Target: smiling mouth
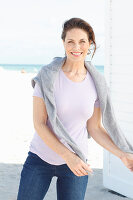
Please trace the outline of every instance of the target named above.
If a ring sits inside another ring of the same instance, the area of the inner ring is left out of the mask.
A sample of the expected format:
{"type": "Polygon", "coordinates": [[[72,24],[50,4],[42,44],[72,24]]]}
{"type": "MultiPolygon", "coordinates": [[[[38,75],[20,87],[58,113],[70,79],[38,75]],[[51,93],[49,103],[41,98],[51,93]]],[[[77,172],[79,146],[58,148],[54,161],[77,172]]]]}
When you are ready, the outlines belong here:
{"type": "Polygon", "coordinates": [[[80,56],[83,52],[76,52],[78,53],[74,52],[71,52],[72,55],[76,56],[80,56]]]}

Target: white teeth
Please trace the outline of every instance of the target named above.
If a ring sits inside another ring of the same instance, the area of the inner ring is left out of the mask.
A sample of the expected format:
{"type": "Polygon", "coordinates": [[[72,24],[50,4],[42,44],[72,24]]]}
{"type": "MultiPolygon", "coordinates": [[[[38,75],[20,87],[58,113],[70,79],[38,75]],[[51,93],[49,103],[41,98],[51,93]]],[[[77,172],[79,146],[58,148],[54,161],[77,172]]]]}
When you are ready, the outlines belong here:
{"type": "Polygon", "coordinates": [[[71,53],[75,55],[80,55],[82,53],[71,53]]]}

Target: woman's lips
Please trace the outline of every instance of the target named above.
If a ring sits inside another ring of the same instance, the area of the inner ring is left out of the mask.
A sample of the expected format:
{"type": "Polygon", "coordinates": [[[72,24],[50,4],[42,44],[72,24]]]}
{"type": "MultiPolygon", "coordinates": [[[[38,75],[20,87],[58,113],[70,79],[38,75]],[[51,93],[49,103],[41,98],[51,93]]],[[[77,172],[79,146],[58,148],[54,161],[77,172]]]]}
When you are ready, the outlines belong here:
{"type": "Polygon", "coordinates": [[[83,53],[81,52],[71,52],[72,55],[76,57],[78,57],[83,53]]]}

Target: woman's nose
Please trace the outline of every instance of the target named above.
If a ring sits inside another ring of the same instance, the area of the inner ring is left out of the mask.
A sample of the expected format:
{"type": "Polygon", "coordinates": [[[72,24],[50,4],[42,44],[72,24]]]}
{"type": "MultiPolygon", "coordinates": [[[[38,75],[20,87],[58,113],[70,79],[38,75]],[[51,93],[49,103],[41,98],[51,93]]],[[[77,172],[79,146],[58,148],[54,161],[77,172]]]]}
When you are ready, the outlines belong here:
{"type": "Polygon", "coordinates": [[[78,49],[76,50],[80,49],[80,44],[76,43],[74,45],[75,50],[78,49]]]}

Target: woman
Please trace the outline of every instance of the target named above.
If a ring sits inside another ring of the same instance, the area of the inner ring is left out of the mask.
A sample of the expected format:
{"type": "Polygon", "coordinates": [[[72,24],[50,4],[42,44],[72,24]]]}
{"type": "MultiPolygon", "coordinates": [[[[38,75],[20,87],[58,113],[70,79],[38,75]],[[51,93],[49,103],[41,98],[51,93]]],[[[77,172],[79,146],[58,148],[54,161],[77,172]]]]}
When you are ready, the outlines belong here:
{"type": "Polygon", "coordinates": [[[88,157],[88,135],[92,136],[96,142],[121,159],[126,166],[133,172],[133,159],[132,154],[123,152],[113,142],[101,125],[101,115],[100,104],[94,82],[84,62],[87,55],[90,51],[90,46],[93,45],[94,47],[93,57],[96,50],[96,45],[94,32],[91,26],[85,21],[79,18],[72,18],[64,23],[62,34],[62,39],[66,56],[63,60],[63,62],[55,62],[40,70],[39,74],[40,78],[35,78],[34,81],[36,82],[33,95],[33,118],[35,133],[31,143],[27,158],[22,169],[18,195],[18,200],[41,200],[45,197],[51,182],[53,176],[57,176],[57,200],[83,200],[85,196],[88,180],[88,174],[93,172],[89,164],[85,160],[80,158],[88,157]],[[50,87],[53,74],[56,73],[56,68],[60,69],[54,83],[54,88],[50,87]],[[57,119],[54,111],[51,112],[50,106],[57,111],[57,119]],[[54,94],[55,101],[52,105],[52,91],[54,94]],[[43,77],[48,80],[46,81],[42,88],[43,77]],[[59,129],[66,133],[67,137],[59,132],[59,129]],[[48,89],[47,98],[45,94],[46,86],[48,89]],[[74,152],[79,152],[80,157],[74,152]],[[54,127],[54,122],[58,124],[54,127]],[[61,129],[62,124],[65,128],[61,129]]]}

